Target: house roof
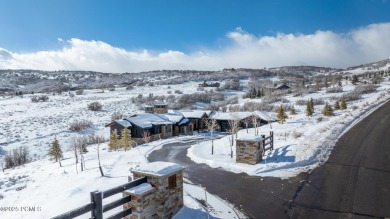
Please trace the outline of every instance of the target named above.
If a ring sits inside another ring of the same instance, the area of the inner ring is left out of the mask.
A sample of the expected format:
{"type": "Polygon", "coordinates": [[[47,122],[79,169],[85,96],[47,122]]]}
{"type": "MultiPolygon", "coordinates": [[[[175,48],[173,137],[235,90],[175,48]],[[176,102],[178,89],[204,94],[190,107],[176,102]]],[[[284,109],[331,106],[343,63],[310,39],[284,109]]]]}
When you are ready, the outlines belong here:
{"type": "Polygon", "coordinates": [[[270,114],[266,112],[262,111],[255,111],[253,112],[224,112],[226,113],[220,112],[215,112],[210,115],[210,119],[223,120],[242,120],[251,116],[255,116],[266,121],[275,121],[275,118],[270,114]]]}
{"type": "Polygon", "coordinates": [[[174,111],[171,111],[175,113],[180,113],[186,118],[200,119],[204,117],[205,115],[208,116],[209,116],[212,111],[208,110],[178,110],[174,111]]]}
{"type": "Polygon", "coordinates": [[[170,113],[160,114],[161,115],[162,115],[166,117],[166,118],[172,122],[177,123],[181,121],[184,117],[184,116],[180,113],[168,112],[170,113]]]}
{"type": "Polygon", "coordinates": [[[146,113],[144,114],[138,114],[132,117],[125,119],[127,120],[133,124],[139,127],[144,128],[150,128],[154,125],[162,125],[173,124],[173,122],[171,121],[166,117],[160,114],[156,114],[146,113]]]}
{"type": "Polygon", "coordinates": [[[117,123],[125,127],[130,127],[132,126],[130,122],[124,119],[120,120],[115,120],[110,123],[104,126],[107,127],[108,127],[114,124],[115,123],[117,123]]]}

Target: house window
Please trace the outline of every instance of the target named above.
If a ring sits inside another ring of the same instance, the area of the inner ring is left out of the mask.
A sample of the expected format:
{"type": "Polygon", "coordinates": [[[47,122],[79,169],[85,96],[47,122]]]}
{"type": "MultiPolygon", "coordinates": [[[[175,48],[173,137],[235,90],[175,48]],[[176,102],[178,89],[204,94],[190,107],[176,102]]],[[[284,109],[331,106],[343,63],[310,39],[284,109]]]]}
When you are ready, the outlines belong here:
{"type": "Polygon", "coordinates": [[[168,178],[168,188],[171,189],[176,188],[177,186],[176,178],[176,174],[174,175],[173,175],[169,177],[168,178]]]}
{"type": "Polygon", "coordinates": [[[172,126],[171,125],[167,125],[166,128],[166,133],[171,133],[172,131],[172,126]]]}

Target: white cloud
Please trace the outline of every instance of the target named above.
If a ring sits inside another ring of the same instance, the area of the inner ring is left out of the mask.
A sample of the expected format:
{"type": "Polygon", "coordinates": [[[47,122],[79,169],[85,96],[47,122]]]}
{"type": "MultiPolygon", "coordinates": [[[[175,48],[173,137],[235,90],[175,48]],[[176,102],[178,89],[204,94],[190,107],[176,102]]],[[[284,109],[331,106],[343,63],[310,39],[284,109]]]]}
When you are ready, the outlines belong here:
{"type": "Polygon", "coordinates": [[[157,53],[145,49],[140,51],[130,51],[112,46],[102,41],[88,41],[74,38],[67,41],[57,38],[63,47],[59,50],[49,51],[40,51],[32,53],[16,53],[0,48],[0,69],[21,69],[64,70],[90,70],[108,72],[135,72],[166,69],[183,69],[218,70],[223,68],[238,67],[258,68],[288,65],[311,65],[335,67],[344,67],[390,58],[390,23],[382,23],[374,24],[344,33],[337,33],[330,31],[317,31],[312,34],[293,34],[279,33],[275,36],[256,36],[243,30],[239,27],[226,35],[230,43],[218,49],[203,49],[189,53],[169,50],[157,53]]]}

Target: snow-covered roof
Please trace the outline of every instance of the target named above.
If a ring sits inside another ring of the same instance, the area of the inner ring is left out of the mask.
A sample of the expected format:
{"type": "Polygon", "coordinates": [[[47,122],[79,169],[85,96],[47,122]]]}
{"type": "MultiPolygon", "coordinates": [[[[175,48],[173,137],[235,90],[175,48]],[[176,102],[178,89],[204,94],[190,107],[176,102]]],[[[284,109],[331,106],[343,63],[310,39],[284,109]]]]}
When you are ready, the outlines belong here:
{"type": "Polygon", "coordinates": [[[169,113],[162,114],[160,114],[164,116],[168,118],[167,119],[175,123],[177,123],[181,121],[184,117],[181,113],[167,112],[169,113]]]}
{"type": "Polygon", "coordinates": [[[134,172],[137,172],[152,175],[157,176],[161,176],[168,175],[172,173],[176,172],[183,169],[183,168],[181,165],[174,163],[167,162],[157,161],[158,162],[154,162],[143,165],[136,168],[135,168],[134,172]]]}
{"type": "Polygon", "coordinates": [[[276,118],[274,114],[272,113],[270,113],[262,111],[254,111],[253,113],[260,118],[266,121],[276,121],[276,118]]]}
{"type": "Polygon", "coordinates": [[[128,192],[134,195],[141,195],[151,190],[153,190],[153,188],[151,184],[149,183],[143,183],[139,185],[126,190],[128,192]]]}
{"type": "Polygon", "coordinates": [[[254,141],[258,142],[263,140],[264,139],[260,136],[256,136],[247,135],[237,138],[236,139],[236,140],[243,141],[254,141]]]}
{"type": "Polygon", "coordinates": [[[215,112],[210,115],[210,119],[223,120],[240,120],[244,119],[253,115],[253,113],[251,112],[215,112]]]}
{"type": "Polygon", "coordinates": [[[129,121],[133,124],[142,128],[150,128],[154,125],[162,125],[173,124],[173,122],[171,121],[166,117],[162,115],[158,114],[144,113],[146,114],[138,114],[133,117],[132,117],[125,119],[129,121]]]}
{"type": "Polygon", "coordinates": [[[121,125],[125,127],[131,127],[131,123],[129,121],[122,119],[124,120],[116,120],[114,121],[121,125]]]}
{"type": "Polygon", "coordinates": [[[215,112],[211,114],[209,118],[211,119],[222,120],[242,120],[251,116],[255,116],[263,120],[268,121],[275,121],[275,118],[270,114],[266,112],[262,111],[255,111],[253,112],[224,112],[226,113],[220,112],[215,112]]]}
{"type": "Polygon", "coordinates": [[[195,118],[199,119],[203,118],[204,115],[208,116],[213,111],[207,110],[177,110],[172,112],[179,113],[180,113],[186,118],[195,118]]]}

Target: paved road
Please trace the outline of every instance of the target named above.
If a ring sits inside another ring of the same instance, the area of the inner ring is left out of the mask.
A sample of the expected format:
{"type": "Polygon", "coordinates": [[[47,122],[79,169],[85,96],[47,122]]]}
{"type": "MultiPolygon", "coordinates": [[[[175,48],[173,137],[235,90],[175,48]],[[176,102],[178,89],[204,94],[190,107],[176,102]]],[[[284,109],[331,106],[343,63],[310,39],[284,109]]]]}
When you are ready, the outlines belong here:
{"type": "Polygon", "coordinates": [[[263,178],[250,176],[246,174],[236,174],[219,169],[215,169],[203,164],[197,164],[193,162],[186,156],[187,150],[190,144],[168,144],[163,147],[163,149],[152,152],[148,159],[151,161],[165,161],[178,163],[185,167],[184,173],[186,178],[197,184],[204,185],[211,194],[216,194],[222,198],[226,199],[237,207],[242,206],[242,210],[251,218],[288,218],[286,209],[295,192],[298,185],[305,175],[303,174],[297,177],[286,180],[282,180],[279,178],[273,178],[269,177],[263,178]]]}
{"type": "Polygon", "coordinates": [[[293,207],[289,212],[290,218],[353,218],[390,217],[390,102],[387,103],[355,126],[339,139],[328,161],[325,165],[314,170],[308,178],[308,182],[304,186],[297,198],[294,201],[293,207]]]}

